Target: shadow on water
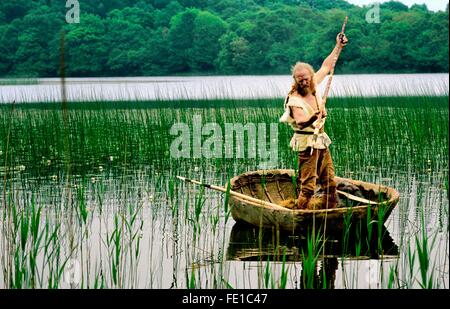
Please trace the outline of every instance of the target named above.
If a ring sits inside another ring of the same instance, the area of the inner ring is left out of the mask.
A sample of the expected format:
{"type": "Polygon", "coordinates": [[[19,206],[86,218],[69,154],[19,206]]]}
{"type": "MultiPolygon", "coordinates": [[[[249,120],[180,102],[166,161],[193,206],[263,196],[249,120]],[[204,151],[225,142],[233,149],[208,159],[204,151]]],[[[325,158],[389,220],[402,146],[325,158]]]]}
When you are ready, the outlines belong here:
{"type": "MultiPolygon", "coordinates": [[[[265,260],[276,261],[281,261],[283,257],[283,252],[285,249],[286,261],[300,261],[302,257],[302,252],[307,252],[308,238],[307,234],[297,235],[284,231],[278,231],[274,229],[262,229],[244,223],[238,222],[232,228],[230,235],[227,251],[227,260],[254,261],[265,260]]],[[[394,242],[386,227],[383,225],[379,233],[377,229],[373,229],[371,235],[366,232],[358,232],[357,228],[350,229],[345,236],[345,232],[341,235],[329,235],[321,249],[322,253],[318,256],[329,257],[342,257],[350,259],[362,259],[367,258],[378,259],[384,256],[398,256],[399,252],[398,247],[394,242]]],[[[319,243],[323,243],[323,238],[319,243]]]]}
{"type": "Polygon", "coordinates": [[[300,283],[302,288],[333,288],[340,258],[342,261],[396,258],[400,255],[398,247],[394,242],[387,229],[384,225],[377,229],[373,229],[369,232],[360,226],[354,227],[345,231],[340,235],[329,235],[325,238],[321,235],[315,235],[315,239],[308,234],[297,235],[284,231],[260,228],[239,222],[233,226],[230,234],[226,256],[227,260],[236,261],[280,262],[285,263],[300,262],[302,267],[300,283]],[[316,272],[317,264],[320,264],[320,271],[316,272]]]}

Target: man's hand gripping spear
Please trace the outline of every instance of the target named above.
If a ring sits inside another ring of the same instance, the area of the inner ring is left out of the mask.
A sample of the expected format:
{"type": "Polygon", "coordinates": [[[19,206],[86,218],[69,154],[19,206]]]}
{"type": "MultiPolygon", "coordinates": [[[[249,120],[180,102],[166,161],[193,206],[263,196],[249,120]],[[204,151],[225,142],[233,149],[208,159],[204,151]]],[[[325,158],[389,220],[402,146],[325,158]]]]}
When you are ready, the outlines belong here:
{"type": "Polygon", "coordinates": [[[320,108],[320,112],[317,119],[315,123],[315,129],[313,137],[313,141],[311,149],[311,155],[312,155],[314,147],[313,147],[317,140],[319,132],[323,125],[323,115],[325,111],[325,106],[333,77],[334,73],[335,66],[343,48],[347,42],[344,42],[344,36],[345,28],[349,17],[346,16],[343,23],[341,32],[338,35],[338,41],[340,42],[338,50],[336,52],[327,83],[323,98],[322,99],[323,104],[320,108]]]}

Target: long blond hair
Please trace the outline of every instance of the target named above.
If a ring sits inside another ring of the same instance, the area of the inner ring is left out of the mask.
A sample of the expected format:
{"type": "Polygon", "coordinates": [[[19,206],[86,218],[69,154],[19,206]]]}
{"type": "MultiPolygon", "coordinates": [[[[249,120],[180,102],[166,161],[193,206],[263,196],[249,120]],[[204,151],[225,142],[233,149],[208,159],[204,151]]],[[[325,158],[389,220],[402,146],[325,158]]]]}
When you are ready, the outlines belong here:
{"type": "Polygon", "coordinates": [[[294,93],[297,89],[298,85],[295,79],[295,72],[298,70],[303,69],[307,69],[309,72],[311,76],[310,89],[312,94],[315,94],[315,85],[314,78],[315,72],[313,68],[310,64],[302,62],[298,62],[292,67],[291,71],[292,77],[293,75],[294,82],[291,87],[291,89],[289,93],[289,95],[294,93]]]}

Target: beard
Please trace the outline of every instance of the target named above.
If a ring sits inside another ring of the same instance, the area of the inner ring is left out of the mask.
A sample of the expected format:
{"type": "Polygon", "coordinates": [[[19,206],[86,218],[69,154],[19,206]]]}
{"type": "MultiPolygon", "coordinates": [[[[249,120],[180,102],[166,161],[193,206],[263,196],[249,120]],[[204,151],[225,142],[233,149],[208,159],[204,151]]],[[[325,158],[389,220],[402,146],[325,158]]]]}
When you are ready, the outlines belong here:
{"type": "Polygon", "coordinates": [[[310,88],[308,84],[308,86],[302,86],[298,84],[297,85],[297,92],[302,96],[306,96],[309,92],[310,88]]]}

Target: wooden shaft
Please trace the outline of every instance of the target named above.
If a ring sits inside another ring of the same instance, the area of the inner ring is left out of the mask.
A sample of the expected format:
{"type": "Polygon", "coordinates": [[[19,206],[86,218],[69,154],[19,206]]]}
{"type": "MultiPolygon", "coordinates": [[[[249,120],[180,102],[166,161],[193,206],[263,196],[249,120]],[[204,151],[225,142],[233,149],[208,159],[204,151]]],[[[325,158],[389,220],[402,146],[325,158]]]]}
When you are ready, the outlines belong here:
{"type": "Polygon", "coordinates": [[[342,25],[341,33],[344,33],[345,32],[345,28],[348,20],[348,16],[346,16],[344,20],[343,27],[342,25]]]}
{"type": "Polygon", "coordinates": [[[337,193],[343,195],[352,200],[366,204],[371,205],[378,205],[378,203],[364,198],[361,198],[357,196],[351,194],[340,190],[337,190],[337,193]]]}
{"type": "MultiPolygon", "coordinates": [[[[322,104],[321,109],[322,111],[325,107],[326,103],[330,88],[331,88],[331,84],[334,74],[334,70],[338,59],[342,50],[342,47],[339,47],[338,49],[332,65],[324,94],[322,98],[322,104]]],[[[321,127],[322,117],[322,113],[320,113],[316,122],[313,139],[313,144],[311,147],[311,151],[310,153],[312,156],[314,143],[316,142],[320,127],[321,127]]],[[[344,34],[344,33],[348,19],[347,15],[344,20],[344,22],[342,26],[341,33],[344,34]]]]}
{"type": "MultiPolygon", "coordinates": [[[[328,79],[326,88],[324,94],[323,99],[322,97],[323,102],[322,106],[325,107],[326,102],[330,88],[331,88],[331,84],[334,74],[335,67],[338,59],[342,50],[342,47],[339,47],[338,49],[332,65],[332,67],[330,71],[330,75],[328,79]]],[[[342,28],[341,33],[344,34],[344,33],[348,19],[348,18],[346,15],[342,28]]]]}
{"type": "MultiPolygon", "coordinates": [[[[247,195],[230,190],[230,194],[237,197],[253,202],[260,204],[264,206],[269,206],[275,209],[282,210],[286,210],[286,208],[273,203],[268,202],[263,200],[251,197],[247,195]]],[[[212,189],[218,191],[225,193],[227,192],[227,189],[224,187],[207,184],[202,183],[198,181],[179,176],[177,176],[177,178],[184,181],[189,182],[212,189]]]]}
{"type": "MultiPolygon", "coordinates": [[[[230,190],[230,194],[248,201],[254,202],[264,206],[268,206],[278,210],[282,210],[284,211],[288,210],[288,209],[279,205],[259,199],[234,191],[230,190]]],[[[225,193],[228,191],[225,187],[201,183],[201,182],[180,176],[176,176],[178,179],[195,184],[206,187],[207,188],[225,193]]],[[[355,196],[349,193],[338,190],[337,189],[337,193],[343,195],[352,200],[370,205],[377,205],[378,203],[373,201],[355,196]]]]}

